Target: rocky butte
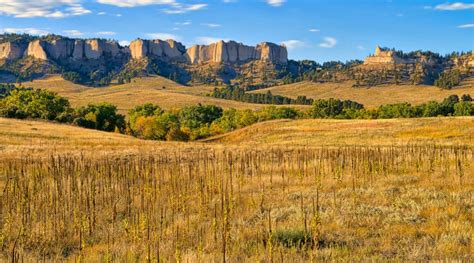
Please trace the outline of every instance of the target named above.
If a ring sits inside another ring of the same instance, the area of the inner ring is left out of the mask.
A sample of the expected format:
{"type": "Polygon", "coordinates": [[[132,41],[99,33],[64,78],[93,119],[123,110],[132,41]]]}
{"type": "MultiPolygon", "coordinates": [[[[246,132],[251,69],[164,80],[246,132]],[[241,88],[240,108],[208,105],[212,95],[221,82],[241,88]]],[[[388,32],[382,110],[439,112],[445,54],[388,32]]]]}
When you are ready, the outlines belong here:
{"type": "Polygon", "coordinates": [[[221,41],[207,45],[197,45],[193,46],[187,50],[186,55],[187,61],[192,64],[206,63],[210,62],[215,63],[229,63],[248,62],[254,60],[268,61],[280,64],[287,63],[288,58],[286,47],[266,42],[260,44],[255,47],[246,45],[232,41],[226,42],[221,41]]]}
{"type": "Polygon", "coordinates": [[[54,39],[39,39],[30,41],[27,45],[23,43],[7,42],[0,44],[0,59],[13,60],[19,59],[25,57],[32,57],[39,60],[47,60],[51,59],[55,60],[62,59],[71,59],[75,60],[84,59],[98,59],[107,55],[116,56],[120,53],[129,54],[128,48],[120,47],[116,41],[112,41],[99,39],[78,40],[66,38],[56,38],[54,39]]]}
{"type": "Polygon", "coordinates": [[[143,59],[149,57],[154,57],[169,61],[179,62],[191,64],[212,63],[243,63],[253,61],[267,61],[279,64],[286,64],[288,60],[288,54],[285,46],[267,42],[264,42],[256,46],[249,46],[233,41],[220,41],[207,45],[196,45],[187,49],[183,44],[173,40],[145,40],[139,39],[132,41],[129,47],[122,47],[116,41],[99,39],[74,39],[59,37],[52,38],[41,38],[25,43],[6,42],[0,44],[0,59],[9,60],[14,60],[26,57],[32,57],[39,60],[82,60],[91,59],[93,60],[100,59],[105,56],[114,57],[119,55],[124,56],[128,56],[132,59],[143,59]]]}

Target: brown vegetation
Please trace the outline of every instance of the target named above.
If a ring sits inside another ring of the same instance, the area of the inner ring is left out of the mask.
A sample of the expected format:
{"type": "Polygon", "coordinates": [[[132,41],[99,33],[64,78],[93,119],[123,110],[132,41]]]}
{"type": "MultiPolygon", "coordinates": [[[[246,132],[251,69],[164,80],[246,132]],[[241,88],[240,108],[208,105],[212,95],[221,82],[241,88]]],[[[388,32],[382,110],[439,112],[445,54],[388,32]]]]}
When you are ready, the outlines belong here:
{"type": "Polygon", "coordinates": [[[230,261],[265,261],[269,262],[347,260],[455,260],[471,261],[473,222],[472,205],[473,179],[472,118],[454,118],[441,125],[445,127],[461,124],[457,136],[436,140],[432,133],[440,119],[425,119],[418,127],[413,119],[395,123],[382,120],[354,121],[302,121],[266,123],[280,128],[297,126],[312,130],[305,135],[322,133],[328,142],[334,139],[333,147],[319,147],[317,142],[305,146],[277,145],[287,139],[273,138],[273,144],[239,145],[191,143],[187,144],[147,142],[125,136],[46,123],[0,119],[0,194],[0,258],[10,261],[59,261],[66,260],[87,262],[110,261],[182,261],[189,262],[230,261]],[[352,129],[365,131],[367,146],[347,145],[339,134],[323,131],[332,126],[339,127],[341,135],[352,129]],[[405,138],[421,136],[434,137],[434,141],[415,145],[405,138]],[[384,129],[404,134],[404,138],[395,137],[384,129]]]}

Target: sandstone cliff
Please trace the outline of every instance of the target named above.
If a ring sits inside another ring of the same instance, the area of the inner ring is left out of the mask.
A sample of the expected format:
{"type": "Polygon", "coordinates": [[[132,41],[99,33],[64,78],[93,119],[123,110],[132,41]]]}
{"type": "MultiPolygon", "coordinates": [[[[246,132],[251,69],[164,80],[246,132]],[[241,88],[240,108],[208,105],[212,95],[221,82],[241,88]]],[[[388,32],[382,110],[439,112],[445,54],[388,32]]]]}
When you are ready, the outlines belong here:
{"type": "Polygon", "coordinates": [[[28,46],[28,48],[25,55],[28,56],[30,56],[40,60],[47,60],[48,58],[44,48],[44,41],[40,40],[35,40],[31,42],[30,42],[28,46]]]}
{"type": "Polygon", "coordinates": [[[187,50],[186,57],[189,63],[194,64],[210,62],[217,63],[226,63],[247,62],[253,60],[260,60],[269,61],[277,63],[287,63],[287,54],[286,47],[277,45],[272,43],[264,43],[257,45],[257,47],[248,46],[232,41],[226,42],[221,41],[208,45],[199,45],[193,46],[187,50]]]}
{"type": "Polygon", "coordinates": [[[372,56],[367,57],[364,62],[365,65],[375,65],[388,64],[392,65],[399,64],[403,64],[407,62],[395,55],[393,51],[386,51],[382,50],[379,46],[377,46],[375,52],[376,53],[372,56]]]}
{"type": "Polygon", "coordinates": [[[183,59],[186,51],[185,47],[180,43],[173,40],[168,40],[164,41],[160,40],[146,40],[138,39],[133,41],[130,45],[130,53],[132,58],[136,59],[140,59],[145,57],[150,56],[164,57],[172,59],[183,59]]]}
{"type": "Polygon", "coordinates": [[[15,60],[21,58],[24,54],[26,47],[25,45],[14,43],[7,42],[5,43],[0,44],[0,59],[13,60],[15,60]]]}

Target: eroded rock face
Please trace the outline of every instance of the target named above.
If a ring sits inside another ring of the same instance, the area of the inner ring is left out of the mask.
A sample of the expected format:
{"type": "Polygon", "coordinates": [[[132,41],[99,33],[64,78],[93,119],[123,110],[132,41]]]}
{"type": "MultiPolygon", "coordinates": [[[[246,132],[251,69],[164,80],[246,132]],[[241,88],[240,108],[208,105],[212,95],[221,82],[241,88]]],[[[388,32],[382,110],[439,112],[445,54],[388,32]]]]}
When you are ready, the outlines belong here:
{"type": "Polygon", "coordinates": [[[186,51],[185,47],[180,43],[173,40],[168,40],[164,41],[160,40],[146,40],[138,39],[133,41],[130,45],[130,51],[132,58],[136,59],[140,59],[149,56],[166,57],[172,59],[183,59],[186,51]]]}
{"type": "Polygon", "coordinates": [[[84,42],[83,40],[76,40],[74,44],[74,48],[72,57],[73,57],[74,60],[79,60],[84,58],[84,52],[85,54],[84,47],[85,47],[84,42]]]}
{"type": "Polygon", "coordinates": [[[257,46],[257,52],[260,56],[260,60],[270,61],[278,63],[286,63],[288,59],[287,60],[288,55],[286,47],[277,45],[273,43],[265,42],[257,46]]]}
{"type": "Polygon", "coordinates": [[[391,64],[395,65],[396,64],[402,64],[406,63],[403,59],[398,57],[393,51],[386,51],[382,50],[379,46],[377,46],[374,54],[375,55],[367,57],[364,62],[365,65],[376,65],[391,64]]]}
{"type": "Polygon", "coordinates": [[[5,43],[0,44],[0,59],[13,60],[19,59],[19,58],[23,57],[26,47],[27,46],[19,44],[7,42],[5,43]]]}
{"type": "Polygon", "coordinates": [[[45,44],[45,42],[41,40],[35,40],[29,43],[25,56],[30,56],[40,60],[47,60],[48,58],[44,48],[45,44]]]}
{"type": "Polygon", "coordinates": [[[44,44],[45,50],[48,56],[53,59],[68,58],[72,56],[74,49],[74,40],[66,39],[57,39],[47,42],[43,42],[44,44]]]}
{"type": "Polygon", "coordinates": [[[192,47],[187,50],[187,58],[188,62],[194,64],[210,62],[217,63],[228,63],[245,62],[253,60],[266,60],[277,63],[287,63],[287,52],[285,47],[270,43],[263,43],[255,47],[249,46],[233,41],[226,42],[220,41],[209,45],[197,45],[192,47]]]}

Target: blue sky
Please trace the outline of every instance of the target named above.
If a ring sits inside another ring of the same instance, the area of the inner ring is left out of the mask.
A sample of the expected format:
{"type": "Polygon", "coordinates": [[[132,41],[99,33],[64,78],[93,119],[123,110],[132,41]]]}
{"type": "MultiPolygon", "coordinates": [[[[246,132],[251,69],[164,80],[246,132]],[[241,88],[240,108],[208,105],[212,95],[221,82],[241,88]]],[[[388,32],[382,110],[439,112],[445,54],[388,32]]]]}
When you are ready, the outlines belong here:
{"type": "Polygon", "coordinates": [[[406,51],[422,49],[435,51],[443,54],[453,51],[469,51],[474,49],[474,1],[466,1],[372,0],[188,0],[0,0],[0,32],[25,32],[35,34],[53,33],[83,38],[98,37],[115,39],[125,43],[136,38],[174,38],[189,47],[193,44],[206,44],[220,39],[237,41],[253,45],[265,41],[286,44],[289,50],[289,57],[293,59],[309,59],[319,61],[361,59],[371,53],[377,44],[406,51]]]}

